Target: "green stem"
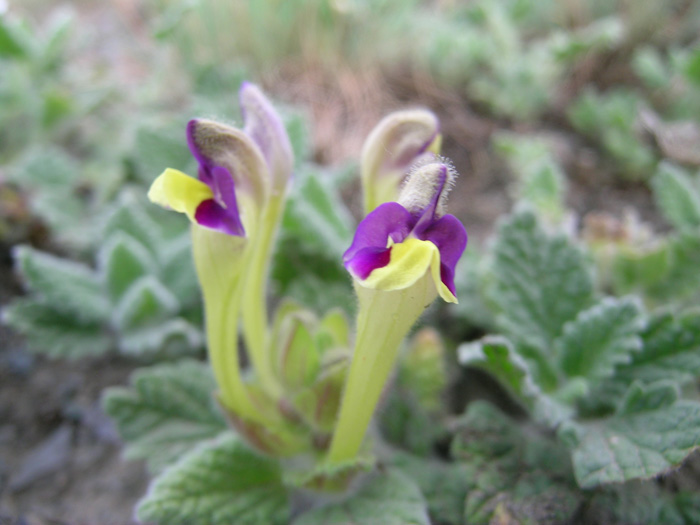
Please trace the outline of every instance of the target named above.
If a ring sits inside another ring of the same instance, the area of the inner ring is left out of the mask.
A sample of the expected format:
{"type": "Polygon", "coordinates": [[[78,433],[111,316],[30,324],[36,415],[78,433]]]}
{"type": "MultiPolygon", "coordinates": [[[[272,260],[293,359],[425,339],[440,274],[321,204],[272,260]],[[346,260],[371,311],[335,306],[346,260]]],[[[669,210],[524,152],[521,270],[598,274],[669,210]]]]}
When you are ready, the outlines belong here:
{"type": "Polygon", "coordinates": [[[435,297],[437,292],[430,276],[426,275],[408,289],[388,292],[368,289],[356,284],[359,302],[355,348],[343,395],[339,416],[326,460],[328,464],[341,464],[352,460],[358,453],[382,391],[394,366],[402,340],[426,307],[435,297]]]}
{"type": "Polygon", "coordinates": [[[267,276],[269,271],[272,247],[277,233],[284,202],[284,195],[274,195],[270,199],[263,213],[260,230],[256,234],[252,253],[248,264],[249,272],[243,285],[243,332],[247,350],[260,383],[268,393],[274,396],[281,396],[281,388],[273,372],[272,363],[268,350],[268,319],[266,295],[267,276]]]}

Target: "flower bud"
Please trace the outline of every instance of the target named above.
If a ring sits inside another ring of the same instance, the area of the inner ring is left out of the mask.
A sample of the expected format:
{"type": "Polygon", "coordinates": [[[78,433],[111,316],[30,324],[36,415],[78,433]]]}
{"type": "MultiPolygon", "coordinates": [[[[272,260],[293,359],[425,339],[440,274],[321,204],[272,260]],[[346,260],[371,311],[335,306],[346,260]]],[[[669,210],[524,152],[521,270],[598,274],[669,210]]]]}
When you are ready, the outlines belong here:
{"type": "Polygon", "coordinates": [[[432,112],[422,109],[397,111],[384,118],[369,135],[363,147],[361,162],[361,168],[366,214],[370,212],[383,203],[396,200],[400,185],[410,166],[424,156],[430,157],[439,152],[441,140],[438,130],[439,126],[437,118],[432,112]]]}
{"type": "Polygon", "coordinates": [[[239,99],[244,121],[244,131],[256,144],[264,157],[270,173],[273,192],[278,193],[284,193],[292,173],[294,161],[291,143],[282,121],[272,105],[259,88],[253,84],[246,82],[241,86],[239,93],[239,99]]]}

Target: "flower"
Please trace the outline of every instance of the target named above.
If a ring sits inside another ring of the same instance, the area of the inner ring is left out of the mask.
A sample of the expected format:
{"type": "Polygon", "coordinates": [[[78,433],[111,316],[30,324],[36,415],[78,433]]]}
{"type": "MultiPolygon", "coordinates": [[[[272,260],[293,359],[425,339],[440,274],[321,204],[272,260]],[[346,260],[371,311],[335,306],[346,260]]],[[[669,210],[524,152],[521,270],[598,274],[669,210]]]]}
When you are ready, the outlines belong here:
{"type": "Polygon", "coordinates": [[[281,120],[270,103],[257,87],[249,83],[243,83],[239,95],[245,125],[243,130],[205,119],[191,120],[187,126],[187,139],[188,147],[198,163],[198,179],[192,178],[180,171],[168,167],[154,182],[148,193],[149,199],[158,204],[186,214],[193,223],[225,234],[244,237],[247,229],[255,226],[272,193],[277,195],[284,194],[292,172],[293,160],[291,145],[281,120]]]}
{"type": "Polygon", "coordinates": [[[210,120],[191,120],[187,126],[187,140],[189,148],[199,165],[198,180],[169,167],[154,181],[148,193],[149,199],[158,204],[186,214],[193,223],[228,235],[245,236],[245,230],[241,217],[239,202],[240,188],[246,189],[254,202],[262,204],[266,190],[267,166],[260,151],[250,138],[240,130],[210,120]]]}
{"type": "Polygon", "coordinates": [[[450,164],[434,158],[428,162],[419,163],[409,174],[397,202],[384,203],[371,212],[359,225],[350,248],[344,253],[344,264],[354,278],[358,301],[357,328],[354,351],[343,395],[338,419],[326,460],[328,466],[337,467],[352,464],[361,448],[372,415],[396,361],[402,340],[427,306],[439,295],[448,302],[456,302],[454,279],[455,267],[466,246],[467,234],[463,226],[454,216],[445,214],[446,197],[455,175],[450,164]]]}
{"type": "Polygon", "coordinates": [[[249,357],[258,380],[272,391],[276,389],[269,358],[266,354],[267,314],[265,299],[266,276],[274,237],[280,221],[293,164],[292,147],[281,119],[263,93],[253,84],[243,83],[238,93],[245,126],[240,129],[207,119],[195,119],[188,123],[186,132],[188,148],[198,163],[197,179],[169,167],[154,181],[148,193],[151,201],[187,215],[192,223],[193,256],[204,300],[208,351],[219,389],[219,399],[225,407],[243,420],[268,423],[254,405],[247,382],[243,380],[238,359],[238,319],[243,318],[243,330],[249,357]]]}
{"type": "Polygon", "coordinates": [[[388,291],[408,288],[429,271],[440,297],[449,302],[457,302],[454,281],[455,266],[467,244],[466,230],[456,217],[444,214],[445,200],[454,175],[451,167],[446,163],[432,162],[416,168],[409,176],[398,202],[384,203],[371,212],[359,225],[350,248],[344,253],[344,264],[353,277],[364,287],[388,291]]]}

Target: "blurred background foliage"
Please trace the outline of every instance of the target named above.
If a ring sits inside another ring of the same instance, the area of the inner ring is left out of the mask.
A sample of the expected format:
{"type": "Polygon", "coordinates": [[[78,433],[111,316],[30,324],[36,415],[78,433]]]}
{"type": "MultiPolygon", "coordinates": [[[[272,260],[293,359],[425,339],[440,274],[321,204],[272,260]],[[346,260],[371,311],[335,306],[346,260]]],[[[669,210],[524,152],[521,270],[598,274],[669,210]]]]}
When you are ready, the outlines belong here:
{"type": "MultiPolygon", "coordinates": [[[[188,118],[204,116],[240,123],[235,95],[242,80],[258,82],[273,98],[285,121],[296,156],[295,176],[272,269],[271,297],[290,296],[320,314],[335,305],[353,312],[351,284],[340,262],[360,214],[356,161],[365,135],[385,113],[406,105],[423,105],[437,112],[444,128],[444,149],[462,175],[449,205],[470,232],[470,244],[456,276],[461,304],[451,309],[434,308],[426,318],[456,342],[473,339],[495,329],[499,315],[493,243],[487,242],[498,218],[517,205],[532,209],[543,232],[561,234],[583,249],[599,295],[639,294],[646,309],[680,311],[700,302],[700,3],[692,0],[115,0],[108,2],[0,1],[0,246],[2,250],[2,320],[25,337],[28,350],[53,357],[120,355],[147,362],[202,354],[201,308],[189,255],[187,220],[151,207],[142,199],[150,182],[167,166],[193,173],[196,166],[187,149],[184,130],[188,118]],[[13,275],[20,276],[25,294],[21,298],[13,275]]],[[[426,441],[411,446],[426,450],[426,441]]]]}
{"type": "Polygon", "coordinates": [[[430,106],[443,119],[446,151],[463,175],[453,207],[470,231],[473,240],[458,278],[463,302],[446,317],[460,321],[447,327],[457,340],[490,329],[491,248],[484,242],[497,218],[517,202],[533,207],[548,230],[561,231],[589,246],[600,290],[617,294],[640,292],[648,307],[694,303],[699,296],[695,265],[700,258],[700,195],[698,184],[700,117],[700,4],[683,0],[630,2],[503,0],[491,1],[243,0],[119,1],[99,8],[87,2],[54,7],[38,0],[5,6],[0,19],[0,237],[7,259],[11,251],[29,295],[4,310],[5,322],[27,336],[34,351],[74,357],[106,351],[156,353],[175,337],[201,348],[199,301],[186,247],[186,221],[150,208],[140,196],[158,173],[167,165],[192,172],[196,167],[185,145],[184,125],[192,116],[209,116],[240,123],[234,96],[244,78],[260,83],[272,94],[288,128],[296,156],[295,177],[272,271],[274,297],[288,295],[320,313],[336,305],[353,312],[349,281],[339,261],[359,217],[356,159],[364,136],[383,114],[406,103],[430,106]],[[104,302],[88,320],[74,313],[64,296],[94,294],[104,302]],[[48,348],[59,325],[72,343],[48,348]],[[128,308],[141,311],[139,320],[122,318],[128,308]],[[477,200],[480,189],[487,191],[481,209],[477,200]]]}
{"type": "Polygon", "coordinates": [[[0,240],[8,255],[11,250],[29,295],[4,308],[3,320],[27,337],[31,350],[73,357],[110,351],[155,354],[179,338],[201,349],[200,306],[187,249],[185,220],[150,208],[140,195],[165,166],[193,172],[195,164],[185,144],[184,127],[189,118],[203,115],[240,123],[234,96],[243,79],[251,79],[270,91],[285,121],[296,156],[295,177],[272,270],[273,297],[290,296],[319,313],[337,305],[352,313],[351,285],[339,261],[359,218],[356,159],[365,135],[383,114],[406,103],[430,106],[443,120],[446,153],[463,173],[453,210],[469,228],[473,240],[457,277],[463,300],[445,319],[460,320],[446,327],[458,341],[493,327],[491,248],[485,242],[497,218],[517,202],[533,207],[548,230],[564,232],[589,246],[600,290],[617,294],[637,292],[650,307],[694,303],[698,296],[694,266],[700,258],[700,197],[698,184],[700,125],[700,5],[693,1],[628,2],[504,0],[490,1],[245,0],[116,1],[107,8],[80,2],[52,7],[39,0],[5,7],[0,22],[0,240]],[[87,320],[74,313],[66,295],[96,294],[104,304],[87,320]],[[49,348],[60,326],[70,343],[49,348]],[[471,208],[480,190],[486,190],[483,207],[471,208]],[[127,308],[139,310],[139,320],[123,319],[127,308]]]}

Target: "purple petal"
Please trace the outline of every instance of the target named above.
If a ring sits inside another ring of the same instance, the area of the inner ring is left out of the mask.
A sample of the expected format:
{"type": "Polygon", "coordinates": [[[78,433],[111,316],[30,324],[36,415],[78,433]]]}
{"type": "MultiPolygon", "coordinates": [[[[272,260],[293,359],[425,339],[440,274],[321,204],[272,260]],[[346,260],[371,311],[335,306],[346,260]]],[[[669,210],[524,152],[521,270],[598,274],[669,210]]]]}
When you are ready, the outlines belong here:
{"type": "Polygon", "coordinates": [[[194,138],[195,131],[198,121],[193,119],[188,122],[186,132],[188,146],[190,151],[197,161],[199,165],[198,175],[200,180],[208,185],[212,185],[211,172],[213,166],[210,160],[205,157],[200,150],[194,138]]]}
{"type": "Polygon", "coordinates": [[[455,294],[454,283],[454,278],[455,268],[459,259],[466,248],[468,238],[466,230],[460,221],[452,215],[446,215],[436,221],[417,236],[420,240],[427,240],[436,245],[440,253],[441,269],[441,280],[453,294],[455,294]]]}
{"type": "Polygon", "coordinates": [[[383,267],[389,264],[390,260],[391,248],[380,248],[368,247],[359,251],[350,259],[346,261],[345,266],[350,273],[362,280],[366,279],[375,269],[383,267]]]}
{"type": "Polygon", "coordinates": [[[209,199],[202,202],[197,208],[195,214],[195,221],[202,226],[216,230],[226,234],[245,237],[245,231],[242,224],[237,216],[232,215],[229,210],[221,206],[213,199],[209,199]]]}
{"type": "Polygon", "coordinates": [[[368,248],[387,250],[388,239],[391,238],[396,243],[402,242],[409,235],[415,220],[405,208],[396,202],[389,202],[381,205],[371,212],[359,224],[352,243],[343,256],[343,260],[347,267],[359,252],[368,248]]]}
{"type": "Polygon", "coordinates": [[[239,93],[239,100],[245,125],[244,131],[260,149],[273,176],[284,184],[291,174],[293,167],[293,159],[292,146],[282,121],[272,105],[257,86],[245,81],[241,86],[239,93]]]}

